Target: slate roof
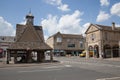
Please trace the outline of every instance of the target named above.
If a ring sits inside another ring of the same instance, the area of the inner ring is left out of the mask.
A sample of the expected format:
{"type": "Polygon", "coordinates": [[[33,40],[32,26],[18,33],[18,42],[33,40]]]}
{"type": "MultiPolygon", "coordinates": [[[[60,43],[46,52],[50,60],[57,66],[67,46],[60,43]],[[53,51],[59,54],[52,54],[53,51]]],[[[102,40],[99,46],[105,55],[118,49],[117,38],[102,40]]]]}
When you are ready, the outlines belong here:
{"type": "Polygon", "coordinates": [[[57,33],[49,37],[48,39],[52,37],[54,37],[59,34],[64,38],[83,38],[83,36],[82,35],[74,34],[65,34],[58,32],[57,33]]]}
{"type": "MultiPolygon", "coordinates": [[[[109,26],[97,24],[91,24],[87,29],[85,33],[86,34],[89,29],[92,25],[99,29],[100,30],[101,30],[113,31],[112,28],[112,26],[109,26]]],[[[115,30],[113,30],[119,32],[120,32],[120,27],[115,27],[115,30]]]]}
{"type": "MultiPolygon", "coordinates": [[[[109,26],[96,24],[94,25],[100,27],[100,29],[107,30],[113,31],[112,30],[112,26],[109,26]]],[[[115,31],[116,31],[120,30],[120,27],[115,27],[115,31]]]]}

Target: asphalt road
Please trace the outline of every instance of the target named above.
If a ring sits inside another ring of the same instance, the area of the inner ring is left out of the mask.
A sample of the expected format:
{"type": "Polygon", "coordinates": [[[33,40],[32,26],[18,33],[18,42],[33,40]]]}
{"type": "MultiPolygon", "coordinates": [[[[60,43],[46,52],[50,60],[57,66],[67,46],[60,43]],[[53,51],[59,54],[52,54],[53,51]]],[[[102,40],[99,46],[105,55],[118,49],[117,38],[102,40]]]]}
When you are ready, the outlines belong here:
{"type": "Polygon", "coordinates": [[[23,67],[12,67],[0,68],[0,80],[120,80],[120,62],[103,61],[99,60],[93,60],[86,61],[85,59],[73,58],[68,58],[60,57],[55,59],[61,61],[61,63],[52,64],[54,63],[52,63],[48,65],[35,66],[23,67]]]}

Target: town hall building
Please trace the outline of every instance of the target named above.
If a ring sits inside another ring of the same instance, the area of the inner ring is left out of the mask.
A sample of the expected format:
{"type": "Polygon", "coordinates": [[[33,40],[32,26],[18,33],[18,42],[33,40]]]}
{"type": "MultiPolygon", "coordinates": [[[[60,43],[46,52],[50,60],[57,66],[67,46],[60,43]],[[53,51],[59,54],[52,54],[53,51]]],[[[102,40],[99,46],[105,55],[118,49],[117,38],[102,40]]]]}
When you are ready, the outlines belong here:
{"type": "Polygon", "coordinates": [[[103,58],[101,57],[106,58],[120,57],[120,27],[116,27],[114,22],[113,21],[112,26],[108,26],[95,24],[91,24],[88,28],[85,33],[86,35],[86,49],[89,53],[89,51],[93,51],[94,55],[94,57],[99,58],[103,58]]]}

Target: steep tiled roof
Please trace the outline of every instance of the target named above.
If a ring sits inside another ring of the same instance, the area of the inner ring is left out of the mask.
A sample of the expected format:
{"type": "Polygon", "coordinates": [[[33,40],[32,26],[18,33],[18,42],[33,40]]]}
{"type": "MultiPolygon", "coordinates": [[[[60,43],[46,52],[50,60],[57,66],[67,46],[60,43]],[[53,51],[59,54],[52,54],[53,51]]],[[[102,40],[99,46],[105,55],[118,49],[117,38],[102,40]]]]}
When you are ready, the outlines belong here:
{"type": "Polygon", "coordinates": [[[16,36],[16,41],[8,48],[11,49],[25,49],[40,50],[50,50],[51,49],[44,41],[43,33],[42,26],[38,26],[28,25],[19,25],[18,23],[17,27],[16,36]]]}

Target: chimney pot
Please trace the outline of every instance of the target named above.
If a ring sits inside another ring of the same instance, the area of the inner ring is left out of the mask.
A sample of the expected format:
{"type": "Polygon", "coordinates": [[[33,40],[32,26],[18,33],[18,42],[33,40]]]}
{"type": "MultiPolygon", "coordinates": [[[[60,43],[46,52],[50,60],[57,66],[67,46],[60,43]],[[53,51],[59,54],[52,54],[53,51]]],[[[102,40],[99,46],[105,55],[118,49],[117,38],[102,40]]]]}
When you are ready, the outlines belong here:
{"type": "Polygon", "coordinates": [[[115,22],[112,22],[112,30],[115,30],[115,22]]]}

